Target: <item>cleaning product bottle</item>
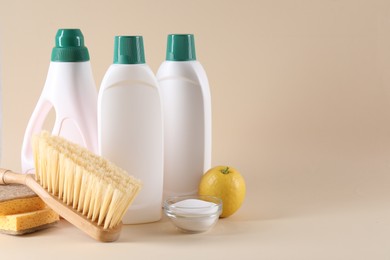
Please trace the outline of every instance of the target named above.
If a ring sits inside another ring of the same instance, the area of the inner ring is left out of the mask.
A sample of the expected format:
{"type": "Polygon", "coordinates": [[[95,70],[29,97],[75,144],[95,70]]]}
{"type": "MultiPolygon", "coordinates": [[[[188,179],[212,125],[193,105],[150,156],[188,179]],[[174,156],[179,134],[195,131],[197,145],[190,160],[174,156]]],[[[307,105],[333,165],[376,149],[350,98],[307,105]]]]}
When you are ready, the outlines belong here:
{"type": "Polygon", "coordinates": [[[22,169],[24,173],[33,172],[34,168],[31,140],[32,136],[42,130],[43,124],[51,109],[54,108],[56,115],[52,134],[61,136],[69,140],[85,147],[94,153],[98,153],[97,136],[97,91],[92,72],[88,50],[84,44],[84,38],[80,29],[58,29],[55,39],[55,46],[52,51],[50,64],[45,85],[37,104],[28,123],[24,137],[21,155],[22,169]]]}
{"type": "Polygon", "coordinates": [[[157,221],[161,218],[162,195],[163,185],[163,128],[162,109],[157,79],[145,61],[143,42],[142,36],[116,36],[114,40],[114,61],[107,71],[101,84],[98,97],[98,141],[100,154],[142,181],[143,187],[132,205],[125,214],[122,220],[123,224],[133,224],[157,221]]]}
{"type": "Polygon", "coordinates": [[[161,65],[158,71],[157,76],[160,86],[160,90],[162,98],[164,121],[164,197],[184,195],[192,195],[197,193],[198,185],[202,176],[211,166],[211,98],[208,80],[205,72],[202,66],[196,59],[194,37],[192,34],[170,34],[168,38],[166,56],[166,60],[161,65]]]}

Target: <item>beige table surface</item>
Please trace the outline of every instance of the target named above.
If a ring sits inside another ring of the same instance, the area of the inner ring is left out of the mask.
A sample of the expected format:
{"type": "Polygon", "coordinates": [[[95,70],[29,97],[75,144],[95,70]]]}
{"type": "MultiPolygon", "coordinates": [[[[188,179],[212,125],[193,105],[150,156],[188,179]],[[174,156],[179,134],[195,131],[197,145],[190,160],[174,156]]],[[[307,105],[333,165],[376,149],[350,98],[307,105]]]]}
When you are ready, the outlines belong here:
{"type": "MultiPolygon", "coordinates": [[[[305,190],[301,187],[296,187],[302,195],[296,196],[296,189],[287,189],[285,183],[280,182],[271,186],[279,188],[273,191],[267,188],[255,190],[253,185],[249,185],[250,190],[244,206],[234,215],[229,218],[219,220],[216,226],[206,233],[194,234],[184,234],[177,231],[166,217],[156,223],[124,226],[120,239],[113,243],[101,243],[93,240],[64,220],[56,226],[43,231],[21,237],[0,235],[1,259],[149,259],[286,259],[290,260],[311,259],[390,259],[390,212],[387,199],[390,194],[389,189],[367,190],[370,185],[360,184],[353,187],[347,187],[341,194],[336,184],[331,191],[325,190],[319,185],[315,188],[305,190]]],[[[383,182],[383,187],[388,187],[390,181],[388,174],[375,181],[383,182]]]]}

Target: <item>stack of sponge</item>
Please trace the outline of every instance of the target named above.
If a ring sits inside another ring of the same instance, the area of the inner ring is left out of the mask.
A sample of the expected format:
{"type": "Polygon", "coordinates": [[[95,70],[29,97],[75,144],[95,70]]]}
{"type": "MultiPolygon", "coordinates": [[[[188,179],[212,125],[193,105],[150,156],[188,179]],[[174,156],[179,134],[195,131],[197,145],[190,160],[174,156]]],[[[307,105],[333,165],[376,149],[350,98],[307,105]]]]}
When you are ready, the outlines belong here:
{"type": "Polygon", "coordinates": [[[16,184],[14,185],[0,186],[0,232],[3,233],[15,235],[19,235],[34,232],[48,227],[59,221],[59,215],[45,205],[45,204],[35,193],[25,186],[16,184]]]}

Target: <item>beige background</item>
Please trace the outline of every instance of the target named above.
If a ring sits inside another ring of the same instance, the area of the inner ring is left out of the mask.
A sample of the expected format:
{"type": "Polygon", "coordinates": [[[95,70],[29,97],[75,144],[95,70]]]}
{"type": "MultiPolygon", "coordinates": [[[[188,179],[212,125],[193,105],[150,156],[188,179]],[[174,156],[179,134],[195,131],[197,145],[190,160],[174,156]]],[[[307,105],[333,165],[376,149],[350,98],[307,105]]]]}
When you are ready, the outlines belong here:
{"type": "Polygon", "coordinates": [[[97,87],[112,60],[113,36],[143,34],[147,62],[155,73],[165,57],[166,35],[170,33],[194,33],[198,57],[208,74],[212,95],[213,117],[213,165],[226,164],[236,167],[246,178],[248,192],[244,206],[232,218],[222,220],[208,233],[191,236],[177,233],[166,219],[154,224],[125,227],[120,242],[113,244],[97,244],[65,222],[56,228],[23,238],[0,236],[2,254],[12,254],[16,258],[23,258],[32,254],[41,254],[48,245],[56,258],[68,258],[72,255],[104,257],[122,256],[137,259],[156,257],[164,258],[211,259],[210,255],[228,259],[390,259],[390,210],[389,206],[390,170],[390,1],[323,0],[216,1],[142,1],[118,0],[102,1],[0,0],[0,14],[1,77],[3,98],[2,165],[20,171],[20,150],[25,127],[38,99],[45,81],[55,34],[58,28],[81,28],[89,51],[97,87]]]}

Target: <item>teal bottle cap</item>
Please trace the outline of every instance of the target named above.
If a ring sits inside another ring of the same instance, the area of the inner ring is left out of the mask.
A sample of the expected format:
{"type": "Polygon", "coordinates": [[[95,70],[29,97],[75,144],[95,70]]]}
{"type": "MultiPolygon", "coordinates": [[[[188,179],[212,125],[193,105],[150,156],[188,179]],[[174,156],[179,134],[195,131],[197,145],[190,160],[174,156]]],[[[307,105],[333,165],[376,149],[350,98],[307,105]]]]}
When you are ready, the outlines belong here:
{"type": "Polygon", "coordinates": [[[55,46],[52,51],[51,61],[58,62],[76,62],[89,61],[90,58],[88,50],[84,44],[84,37],[80,29],[58,29],[55,39],[55,46]]]}
{"type": "Polygon", "coordinates": [[[192,34],[169,34],[168,37],[167,45],[166,58],[167,61],[189,61],[196,60],[196,56],[194,39],[194,35],[192,34]]]}
{"type": "Polygon", "coordinates": [[[145,60],[143,40],[143,36],[115,36],[114,43],[114,55],[113,64],[144,64],[145,60]]]}

